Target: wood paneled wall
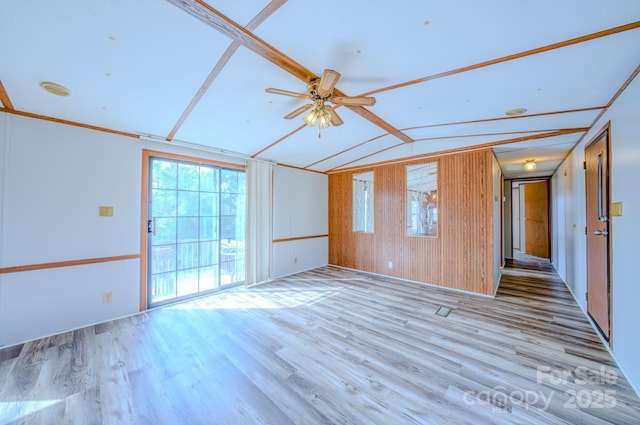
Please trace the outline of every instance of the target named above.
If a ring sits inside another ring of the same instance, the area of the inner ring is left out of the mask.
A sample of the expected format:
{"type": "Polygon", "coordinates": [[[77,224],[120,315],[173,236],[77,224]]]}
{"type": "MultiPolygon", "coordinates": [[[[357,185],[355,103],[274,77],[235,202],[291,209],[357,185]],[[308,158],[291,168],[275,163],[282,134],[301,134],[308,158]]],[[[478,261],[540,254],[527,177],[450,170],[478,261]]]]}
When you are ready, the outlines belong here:
{"type": "Polygon", "coordinates": [[[429,161],[408,162],[401,164],[382,165],[374,168],[374,200],[375,204],[374,233],[352,232],[352,172],[337,173],[329,175],[329,263],[340,266],[489,295],[493,295],[493,257],[492,172],[491,149],[446,156],[430,160],[438,162],[438,203],[439,237],[418,237],[405,235],[405,196],[406,186],[405,165],[429,161]],[[393,262],[393,268],[389,269],[388,263],[393,262]]]}

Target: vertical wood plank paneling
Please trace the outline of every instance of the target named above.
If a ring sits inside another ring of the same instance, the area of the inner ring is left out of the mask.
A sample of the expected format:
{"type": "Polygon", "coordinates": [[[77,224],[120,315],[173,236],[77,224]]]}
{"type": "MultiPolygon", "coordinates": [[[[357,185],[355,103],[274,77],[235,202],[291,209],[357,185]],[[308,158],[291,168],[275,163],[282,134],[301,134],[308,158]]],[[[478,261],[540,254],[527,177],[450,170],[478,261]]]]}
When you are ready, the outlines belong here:
{"type": "Polygon", "coordinates": [[[354,255],[354,264],[353,268],[361,270],[372,270],[375,266],[376,251],[374,233],[366,233],[358,232],[354,234],[354,253],[358,253],[358,255],[354,255]]]}
{"type": "Polygon", "coordinates": [[[335,241],[339,243],[329,243],[329,263],[351,268],[355,268],[355,251],[354,236],[352,230],[352,218],[351,175],[347,173],[333,175],[329,180],[329,241],[335,241]]]}
{"type": "Polygon", "coordinates": [[[443,266],[446,271],[443,277],[446,282],[444,286],[487,294],[491,294],[490,283],[492,276],[492,219],[491,198],[492,194],[491,179],[491,152],[487,150],[442,158],[439,170],[442,190],[439,196],[443,244],[443,266]]]}
{"type": "Polygon", "coordinates": [[[405,166],[411,163],[384,165],[375,168],[375,234],[355,233],[351,231],[352,212],[351,185],[351,172],[331,174],[329,178],[329,252],[329,262],[336,265],[458,289],[486,294],[493,294],[492,206],[491,149],[474,152],[439,157],[439,237],[407,236],[405,230],[405,166]],[[393,262],[393,268],[389,269],[388,263],[393,262]]]}
{"type": "Polygon", "coordinates": [[[399,277],[402,272],[402,266],[399,260],[402,256],[402,239],[403,235],[402,204],[399,194],[404,192],[404,179],[400,179],[399,170],[405,168],[400,165],[383,166],[375,169],[375,218],[376,222],[374,243],[377,256],[375,260],[374,272],[399,277]],[[390,260],[393,264],[393,268],[389,269],[388,264],[390,260]]]}

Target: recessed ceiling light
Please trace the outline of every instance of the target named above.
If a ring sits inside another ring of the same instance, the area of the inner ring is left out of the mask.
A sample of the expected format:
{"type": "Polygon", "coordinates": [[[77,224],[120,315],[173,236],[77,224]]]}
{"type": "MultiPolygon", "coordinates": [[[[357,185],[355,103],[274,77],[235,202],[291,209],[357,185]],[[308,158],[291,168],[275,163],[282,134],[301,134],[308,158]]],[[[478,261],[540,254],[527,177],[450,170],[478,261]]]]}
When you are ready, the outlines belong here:
{"type": "Polygon", "coordinates": [[[40,85],[43,89],[52,94],[63,97],[67,97],[71,95],[71,93],[69,89],[59,84],[52,82],[41,82],[40,85]]]}
{"type": "Polygon", "coordinates": [[[521,115],[527,112],[527,109],[525,108],[513,108],[511,109],[506,111],[505,114],[508,116],[514,116],[521,115]]]}

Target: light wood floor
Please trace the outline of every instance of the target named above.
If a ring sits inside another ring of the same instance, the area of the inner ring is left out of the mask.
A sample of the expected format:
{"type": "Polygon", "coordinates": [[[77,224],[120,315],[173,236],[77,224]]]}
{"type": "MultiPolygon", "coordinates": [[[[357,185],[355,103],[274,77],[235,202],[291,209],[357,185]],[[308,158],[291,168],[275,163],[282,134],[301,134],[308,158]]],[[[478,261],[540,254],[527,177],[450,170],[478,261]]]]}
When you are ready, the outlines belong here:
{"type": "Polygon", "coordinates": [[[514,262],[506,269],[496,299],[481,297],[330,267],[313,270],[250,289],[238,289],[0,350],[0,423],[86,424],[117,423],[156,424],[475,424],[526,423],[559,424],[640,423],[640,402],[570,295],[547,262],[514,262]],[[440,305],[453,308],[447,318],[434,314],[440,305]]]}

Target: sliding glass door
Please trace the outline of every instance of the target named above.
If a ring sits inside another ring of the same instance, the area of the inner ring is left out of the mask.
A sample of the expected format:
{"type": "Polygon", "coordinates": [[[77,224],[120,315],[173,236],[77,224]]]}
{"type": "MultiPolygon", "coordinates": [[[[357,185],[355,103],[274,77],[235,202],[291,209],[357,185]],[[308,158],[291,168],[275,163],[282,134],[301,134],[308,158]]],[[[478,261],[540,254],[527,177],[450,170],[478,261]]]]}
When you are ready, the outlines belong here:
{"type": "Polygon", "coordinates": [[[148,240],[148,303],[150,307],[213,291],[244,282],[245,185],[245,171],[163,158],[150,157],[148,240]]]}

